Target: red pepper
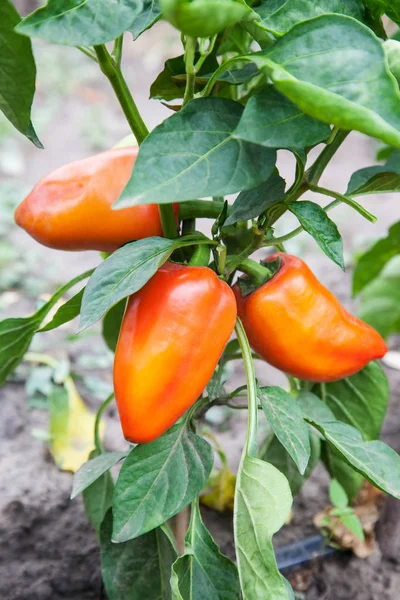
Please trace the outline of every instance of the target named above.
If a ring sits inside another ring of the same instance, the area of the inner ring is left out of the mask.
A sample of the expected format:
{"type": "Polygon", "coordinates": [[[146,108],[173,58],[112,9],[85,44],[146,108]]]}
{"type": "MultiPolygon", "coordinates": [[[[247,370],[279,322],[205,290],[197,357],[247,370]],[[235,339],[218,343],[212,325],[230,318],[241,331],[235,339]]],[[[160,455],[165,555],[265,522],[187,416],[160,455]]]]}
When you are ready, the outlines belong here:
{"type": "Polygon", "coordinates": [[[301,259],[287,254],[279,253],[267,259],[266,264],[280,257],[281,261],[281,268],[273,277],[254,292],[243,298],[238,283],[234,287],[238,310],[238,314],[242,321],[251,346],[264,360],[282,371],[301,379],[322,382],[334,381],[353,374],[361,369],[372,360],[380,358],[387,352],[386,343],[374,329],[348,312],[331,292],[320,283],[308,267],[301,259]]]}
{"type": "MultiPolygon", "coordinates": [[[[138,147],[121,147],[104,152],[91,157],[64,165],[41,179],[16,210],[15,217],[16,223],[40,243],[51,248],[62,250],[95,250],[111,252],[127,242],[153,236],[162,235],[162,228],[157,205],[141,205],[114,211],[112,206],[119,197],[129,180],[138,151],[138,147]]],[[[176,217],[179,209],[178,205],[173,205],[176,217]]]]}
{"type": "Polygon", "coordinates": [[[148,283],[129,299],[116,350],[114,366],[114,389],[123,432],[128,441],[139,443],[148,442],[158,437],[175,423],[184,412],[197,400],[212,376],[216,366],[235,325],[236,313],[236,303],[232,289],[207,267],[187,266],[168,263],[161,267],[148,283]]]}

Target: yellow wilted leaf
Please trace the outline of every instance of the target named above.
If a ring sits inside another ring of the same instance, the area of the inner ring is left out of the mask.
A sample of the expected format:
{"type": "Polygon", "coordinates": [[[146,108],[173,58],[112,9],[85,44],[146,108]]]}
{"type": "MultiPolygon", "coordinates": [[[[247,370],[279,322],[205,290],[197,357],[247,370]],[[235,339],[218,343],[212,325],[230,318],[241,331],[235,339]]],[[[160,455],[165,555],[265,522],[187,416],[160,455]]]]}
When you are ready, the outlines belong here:
{"type": "Polygon", "coordinates": [[[210,477],[208,490],[206,494],[202,495],[200,499],[203,504],[220,512],[233,511],[234,497],[236,480],[236,476],[230,471],[228,467],[224,465],[222,470],[213,472],[210,477]]]}
{"type": "MultiPolygon", "coordinates": [[[[72,379],[68,377],[64,380],[64,385],[54,386],[49,399],[50,407],[50,449],[57,465],[62,470],[76,472],[88,458],[89,454],[94,448],[94,431],[95,415],[88,411],[77,390],[72,379]]],[[[104,429],[104,425],[100,424],[100,434],[104,429]]]]}

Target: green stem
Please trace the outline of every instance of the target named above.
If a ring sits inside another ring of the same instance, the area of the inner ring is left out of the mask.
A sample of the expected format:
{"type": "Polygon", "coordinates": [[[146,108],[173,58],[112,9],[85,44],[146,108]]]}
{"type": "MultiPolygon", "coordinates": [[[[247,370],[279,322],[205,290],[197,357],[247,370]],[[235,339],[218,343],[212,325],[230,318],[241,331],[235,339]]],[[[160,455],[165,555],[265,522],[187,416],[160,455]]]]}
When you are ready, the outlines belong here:
{"type": "Polygon", "coordinates": [[[194,95],[195,85],[195,78],[196,70],[194,64],[195,52],[196,48],[196,44],[197,38],[188,36],[186,39],[185,50],[185,56],[186,84],[184,96],[183,101],[183,106],[193,99],[194,95]]]}
{"type": "MultiPolygon", "coordinates": [[[[262,246],[264,233],[262,230],[255,229],[253,230],[254,236],[252,242],[241,252],[227,263],[226,273],[229,277],[241,264],[246,263],[246,259],[254,252],[262,246]]],[[[270,269],[265,269],[268,271],[270,269]]]]}
{"type": "Polygon", "coordinates": [[[193,200],[180,203],[179,214],[180,221],[195,218],[209,218],[216,219],[220,214],[224,205],[224,201],[214,201],[193,200]]]}
{"type": "Polygon", "coordinates": [[[258,410],[258,404],[256,386],[256,378],[254,364],[252,357],[252,354],[246,334],[241,321],[237,318],[235,329],[237,337],[241,350],[243,358],[246,376],[248,395],[248,423],[245,449],[248,455],[252,456],[256,456],[257,448],[258,410]]]}
{"type": "Polygon", "coordinates": [[[216,35],[209,39],[209,45],[207,49],[208,50],[204,50],[204,44],[206,40],[202,39],[200,41],[200,53],[201,55],[197,62],[195,66],[196,73],[198,72],[204,63],[206,59],[212,52],[214,48],[218,35],[216,35]]]}
{"type": "Polygon", "coordinates": [[[251,61],[246,57],[242,56],[238,56],[232,58],[221,64],[219,68],[215,71],[208,81],[202,92],[199,94],[202,98],[210,95],[217,80],[219,76],[233,64],[236,62],[251,61]]]}
{"type": "Polygon", "coordinates": [[[162,226],[164,237],[171,239],[174,239],[178,237],[178,234],[175,217],[172,204],[159,204],[158,207],[162,226]]]}
{"type": "Polygon", "coordinates": [[[114,397],[114,393],[111,393],[101,405],[98,410],[96,415],[94,427],[94,435],[95,447],[99,454],[101,454],[105,451],[100,437],[100,422],[105,410],[108,406],[114,397]]]}
{"type": "MultiPolygon", "coordinates": [[[[104,45],[94,46],[94,47],[101,70],[107,77],[118,99],[125,116],[138,143],[140,145],[147,136],[149,132],[140,114],[135,102],[119,67],[113,59],[104,45]]],[[[164,236],[168,238],[173,239],[177,237],[177,229],[172,204],[158,205],[164,236]]]]}
{"type": "Polygon", "coordinates": [[[309,184],[309,189],[313,192],[332,197],[345,204],[351,207],[359,213],[365,218],[372,223],[376,222],[377,217],[372,214],[368,211],[356,201],[349,197],[328,189],[311,184],[309,184]]]}
{"type": "Polygon", "coordinates": [[[245,258],[237,267],[237,269],[251,277],[255,282],[260,284],[265,283],[265,281],[272,277],[273,273],[266,267],[261,265],[255,261],[249,258],[245,258]]]}
{"type": "Polygon", "coordinates": [[[92,60],[97,63],[98,63],[98,61],[96,55],[88,48],[84,46],[77,46],[77,49],[80,51],[92,60]]]}
{"type": "Polygon", "coordinates": [[[329,162],[340,146],[349,134],[348,131],[339,130],[330,144],[328,143],[307,172],[307,180],[312,184],[317,184],[325,169],[329,162]]]}
{"type": "Polygon", "coordinates": [[[134,100],[123,76],[121,71],[104,45],[96,45],[94,48],[100,67],[102,71],[108,79],[117,97],[124,114],[139,145],[141,144],[148,134],[148,130],[139,112],[134,100]]]}
{"type": "Polygon", "coordinates": [[[123,43],[123,35],[122,35],[115,39],[112,55],[118,68],[119,70],[121,66],[122,55],[123,43]]]}

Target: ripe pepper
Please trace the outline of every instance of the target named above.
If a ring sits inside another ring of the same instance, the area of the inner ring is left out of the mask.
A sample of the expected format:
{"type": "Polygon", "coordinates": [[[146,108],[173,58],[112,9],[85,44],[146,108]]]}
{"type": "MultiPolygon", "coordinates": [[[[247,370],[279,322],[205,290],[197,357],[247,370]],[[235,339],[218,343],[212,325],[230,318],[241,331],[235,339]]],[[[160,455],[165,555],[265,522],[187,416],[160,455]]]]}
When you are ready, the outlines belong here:
{"type": "Polygon", "coordinates": [[[370,361],[381,357],[388,351],[385,342],[374,329],[348,312],[331,292],[320,283],[305,263],[299,258],[287,254],[279,253],[267,259],[266,264],[279,256],[281,260],[281,268],[273,277],[250,295],[243,297],[237,282],[233,288],[237,300],[238,314],[242,321],[251,346],[268,363],[289,374],[302,379],[318,382],[334,381],[351,375],[363,368],[370,361]]]}
{"type": "MultiPolygon", "coordinates": [[[[157,205],[141,205],[113,211],[112,205],[117,200],[129,179],[138,151],[138,147],[122,147],[109,150],[91,157],[64,165],[41,179],[16,210],[15,217],[16,223],[40,243],[51,248],[63,250],[96,250],[110,252],[114,251],[126,242],[152,236],[162,235],[162,228],[157,205]]],[[[179,205],[174,205],[176,216],[179,205]]]]}
{"type": "Polygon", "coordinates": [[[236,302],[232,289],[207,267],[189,266],[165,263],[143,288],[130,297],[121,327],[114,363],[114,390],[124,436],[131,442],[143,443],[153,441],[174,424],[179,418],[197,399],[209,381],[234,327],[236,316],[236,302]]]}

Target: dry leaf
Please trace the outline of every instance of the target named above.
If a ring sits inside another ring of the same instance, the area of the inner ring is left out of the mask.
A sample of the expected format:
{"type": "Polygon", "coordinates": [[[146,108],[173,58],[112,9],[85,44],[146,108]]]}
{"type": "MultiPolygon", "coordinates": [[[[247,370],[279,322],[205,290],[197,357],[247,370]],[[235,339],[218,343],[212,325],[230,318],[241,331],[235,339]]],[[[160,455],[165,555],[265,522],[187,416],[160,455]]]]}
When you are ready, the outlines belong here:
{"type": "Polygon", "coordinates": [[[364,534],[364,541],[357,537],[353,532],[348,529],[338,516],[330,514],[334,507],[328,507],[314,517],[314,524],[317,528],[326,530],[330,533],[332,540],[345,550],[352,550],[355,555],[360,558],[366,558],[373,553],[375,546],[375,541],[374,528],[379,516],[384,494],[370,483],[365,481],[353,505],[354,512],[361,524],[364,534]]]}
{"type": "Polygon", "coordinates": [[[200,497],[201,503],[219,512],[233,511],[234,497],[236,480],[236,476],[230,471],[228,467],[224,465],[220,471],[212,471],[209,482],[209,487],[206,493],[200,497]]]}
{"type": "MultiPolygon", "coordinates": [[[[77,390],[71,378],[67,378],[64,384],[67,395],[68,402],[62,406],[57,407],[50,410],[50,433],[51,439],[50,446],[51,452],[59,469],[66,471],[76,472],[88,458],[89,454],[94,448],[94,431],[95,415],[88,411],[77,390]]],[[[104,429],[104,425],[100,424],[100,434],[104,429]]]]}

